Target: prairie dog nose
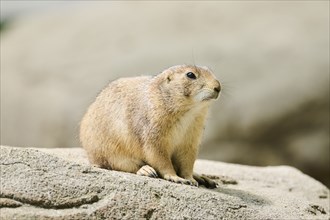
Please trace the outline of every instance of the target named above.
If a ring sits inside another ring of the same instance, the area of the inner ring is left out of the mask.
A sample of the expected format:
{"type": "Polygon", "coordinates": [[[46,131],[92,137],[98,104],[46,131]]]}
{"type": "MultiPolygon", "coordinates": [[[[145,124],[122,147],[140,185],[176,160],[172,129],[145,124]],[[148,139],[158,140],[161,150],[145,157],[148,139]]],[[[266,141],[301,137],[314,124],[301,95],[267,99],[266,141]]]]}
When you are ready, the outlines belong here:
{"type": "Polygon", "coordinates": [[[218,94],[221,90],[221,86],[219,81],[217,79],[216,82],[214,86],[214,91],[218,92],[218,94]]]}

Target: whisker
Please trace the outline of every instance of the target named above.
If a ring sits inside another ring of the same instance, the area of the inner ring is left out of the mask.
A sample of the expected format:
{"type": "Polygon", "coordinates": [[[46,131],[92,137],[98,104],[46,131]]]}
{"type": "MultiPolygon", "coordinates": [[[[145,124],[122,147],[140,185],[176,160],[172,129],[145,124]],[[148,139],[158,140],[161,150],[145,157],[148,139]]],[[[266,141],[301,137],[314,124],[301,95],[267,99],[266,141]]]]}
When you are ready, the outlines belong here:
{"type": "Polygon", "coordinates": [[[231,80],[223,79],[226,77],[222,77],[220,78],[221,86],[222,86],[220,99],[225,103],[227,103],[234,99],[235,98],[237,94],[240,90],[240,86],[239,85],[243,82],[241,82],[238,80],[231,80]]]}
{"type": "Polygon", "coordinates": [[[220,99],[226,102],[231,101],[233,99],[233,95],[229,93],[225,92],[221,92],[220,99]]]}

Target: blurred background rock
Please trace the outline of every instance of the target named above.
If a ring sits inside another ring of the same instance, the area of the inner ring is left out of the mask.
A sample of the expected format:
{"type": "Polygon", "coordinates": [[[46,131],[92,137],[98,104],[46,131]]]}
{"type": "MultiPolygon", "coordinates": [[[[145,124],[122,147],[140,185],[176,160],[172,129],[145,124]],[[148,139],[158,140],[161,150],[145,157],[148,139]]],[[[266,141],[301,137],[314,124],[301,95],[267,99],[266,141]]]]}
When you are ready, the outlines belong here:
{"type": "Polygon", "coordinates": [[[25,147],[79,147],[77,133],[80,120],[88,106],[101,89],[110,81],[119,77],[157,73],[170,66],[184,63],[210,66],[223,84],[222,97],[214,103],[206,128],[205,135],[199,158],[254,165],[289,165],[294,166],[330,186],[329,166],[329,1],[255,1],[165,2],[59,1],[1,1],[1,144],[25,147]]]}

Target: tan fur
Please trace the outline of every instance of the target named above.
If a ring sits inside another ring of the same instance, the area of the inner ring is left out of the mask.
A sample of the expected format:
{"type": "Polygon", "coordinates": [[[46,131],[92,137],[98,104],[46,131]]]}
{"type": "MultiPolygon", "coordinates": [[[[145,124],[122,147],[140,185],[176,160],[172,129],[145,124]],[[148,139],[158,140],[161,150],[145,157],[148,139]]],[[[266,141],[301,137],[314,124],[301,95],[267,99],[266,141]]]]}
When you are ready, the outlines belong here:
{"type": "Polygon", "coordinates": [[[155,76],[145,76],[130,78],[122,78],[112,82],[98,95],[95,101],[88,109],[81,122],[80,131],[80,140],[82,145],[87,152],[90,162],[101,167],[121,171],[136,173],[143,165],[148,165],[155,169],[162,178],[177,182],[183,179],[196,182],[193,177],[193,166],[197,156],[206,117],[211,99],[217,98],[218,94],[215,89],[220,90],[220,84],[208,68],[186,65],[172,67],[155,76]],[[198,79],[191,79],[186,76],[187,72],[193,72],[198,79]]]}

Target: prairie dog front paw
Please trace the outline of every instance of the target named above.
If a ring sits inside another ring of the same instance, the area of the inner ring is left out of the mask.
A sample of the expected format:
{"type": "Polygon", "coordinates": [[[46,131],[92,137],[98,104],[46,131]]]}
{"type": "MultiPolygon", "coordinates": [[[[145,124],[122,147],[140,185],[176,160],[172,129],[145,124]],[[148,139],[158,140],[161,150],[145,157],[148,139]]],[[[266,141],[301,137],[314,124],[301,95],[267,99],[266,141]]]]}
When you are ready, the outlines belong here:
{"type": "Polygon", "coordinates": [[[197,186],[198,186],[198,185],[197,181],[194,180],[190,180],[182,178],[176,175],[166,175],[168,174],[164,175],[164,179],[172,182],[184,184],[188,185],[197,186]]]}
{"type": "Polygon", "coordinates": [[[204,185],[207,188],[214,189],[212,188],[217,188],[217,186],[218,184],[214,181],[207,177],[202,175],[194,174],[193,177],[200,185],[204,185]]]}

